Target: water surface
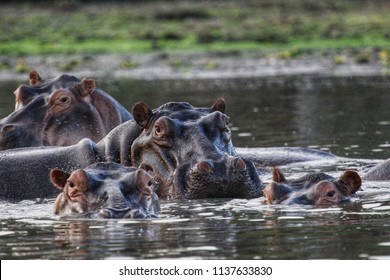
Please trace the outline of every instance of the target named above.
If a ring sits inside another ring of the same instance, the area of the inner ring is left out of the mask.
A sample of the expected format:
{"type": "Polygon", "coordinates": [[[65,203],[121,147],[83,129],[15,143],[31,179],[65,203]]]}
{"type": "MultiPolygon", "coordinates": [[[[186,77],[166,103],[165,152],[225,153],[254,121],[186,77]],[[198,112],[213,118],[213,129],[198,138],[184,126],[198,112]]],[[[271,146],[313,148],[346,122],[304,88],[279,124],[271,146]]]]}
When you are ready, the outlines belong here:
{"type": "MultiPolygon", "coordinates": [[[[333,207],[269,206],[262,204],[262,198],[250,200],[227,199],[180,201],[162,201],[162,214],[158,219],[146,220],[94,220],[57,218],[51,214],[53,200],[24,201],[15,203],[0,200],[0,259],[73,259],[154,258],[250,259],[377,259],[390,258],[390,182],[364,182],[360,198],[348,203],[333,207]]],[[[308,172],[322,170],[338,177],[344,169],[353,169],[361,172],[365,167],[390,157],[390,111],[389,79],[385,77],[341,77],[337,78],[310,76],[294,77],[270,77],[262,79],[228,80],[135,81],[131,80],[107,81],[97,81],[98,86],[111,94],[130,110],[135,101],[144,101],[153,108],[169,101],[187,101],[197,106],[210,106],[220,96],[226,97],[233,135],[233,143],[239,147],[260,147],[293,146],[314,148],[334,153],[345,158],[332,162],[298,164],[282,167],[286,174],[297,177],[308,172]]],[[[18,82],[0,83],[0,116],[5,116],[13,110],[14,98],[12,92],[18,87],[18,82]]],[[[269,180],[271,176],[264,174],[263,181],[269,180]]]]}

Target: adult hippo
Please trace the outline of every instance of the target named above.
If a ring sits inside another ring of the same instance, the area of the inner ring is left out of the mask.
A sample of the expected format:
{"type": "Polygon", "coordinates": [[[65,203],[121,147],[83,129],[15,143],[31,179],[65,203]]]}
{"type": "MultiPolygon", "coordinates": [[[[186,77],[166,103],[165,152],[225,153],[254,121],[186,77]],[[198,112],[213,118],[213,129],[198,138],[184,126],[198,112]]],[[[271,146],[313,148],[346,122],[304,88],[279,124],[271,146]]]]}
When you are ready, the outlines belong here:
{"type": "Polygon", "coordinates": [[[363,179],[369,181],[386,181],[390,180],[390,159],[388,159],[366,170],[365,171],[363,175],[363,179]]]}
{"type": "Polygon", "coordinates": [[[63,216],[72,215],[76,215],[85,217],[112,218],[142,218],[155,217],[160,209],[157,195],[153,192],[153,183],[152,178],[145,170],[127,167],[114,163],[97,163],[83,169],[79,169],[70,173],[66,171],[55,169],[51,170],[50,177],[53,185],[61,191],[56,200],[54,206],[54,214],[63,216]]]}
{"type": "Polygon", "coordinates": [[[234,149],[227,124],[228,118],[224,113],[226,105],[224,99],[220,99],[209,108],[197,108],[187,103],[177,102],[168,103],[152,111],[145,103],[139,103],[134,106],[133,112],[135,119],[125,123],[113,131],[97,144],[89,140],[84,140],[77,144],[67,147],[53,147],[29,149],[17,149],[0,153],[0,196],[4,198],[24,199],[28,198],[53,196],[55,192],[50,183],[48,174],[51,168],[60,168],[70,172],[76,169],[83,168],[93,163],[102,161],[121,162],[121,159],[136,167],[143,167],[155,177],[158,187],[155,192],[162,198],[248,197],[248,198],[260,196],[262,185],[257,173],[252,163],[237,156],[234,149]]]}
{"type": "MultiPolygon", "coordinates": [[[[59,168],[71,172],[97,162],[115,162],[136,167],[142,167],[156,177],[156,192],[160,198],[191,198],[226,197],[248,198],[261,196],[262,184],[252,162],[237,155],[232,143],[230,131],[227,123],[229,119],[224,113],[226,106],[224,99],[219,99],[209,108],[197,108],[187,103],[179,102],[171,102],[152,110],[145,103],[139,103],[134,106],[133,111],[134,119],[126,122],[114,129],[97,144],[90,140],[82,140],[77,144],[66,147],[47,147],[24,149],[17,149],[0,152],[0,198],[26,199],[40,197],[51,197],[58,193],[52,186],[49,179],[49,173],[52,168],[59,168]]],[[[285,152],[285,157],[289,156],[289,152],[285,152]]]]}
{"type": "Polygon", "coordinates": [[[107,94],[103,95],[95,88],[95,81],[91,79],[84,79],[78,82],[67,83],[67,88],[61,88],[50,93],[37,91],[34,96],[34,91],[26,91],[37,88],[41,90],[64,84],[63,80],[68,77],[72,82],[76,78],[63,75],[58,78],[59,83],[57,84],[52,81],[46,83],[40,80],[32,87],[19,87],[18,93],[25,92],[24,97],[20,102],[17,110],[4,119],[0,120],[0,150],[4,150],[13,148],[43,146],[68,146],[76,143],[84,138],[89,138],[95,141],[101,140],[108,132],[119,124],[131,118],[130,113],[121,109],[122,107],[115,101],[111,102],[111,98],[107,94]]]}
{"type": "Polygon", "coordinates": [[[64,170],[71,172],[76,169],[83,168],[97,162],[96,159],[95,143],[88,139],[84,139],[75,145],[64,147],[40,147],[13,149],[0,152],[0,198],[11,199],[19,199],[46,198],[55,196],[59,192],[50,184],[49,175],[50,170],[55,168],[64,170]]]}
{"type": "Polygon", "coordinates": [[[361,178],[357,172],[348,170],[343,173],[340,178],[337,179],[327,174],[321,172],[309,174],[297,179],[287,181],[285,177],[276,167],[273,172],[273,181],[266,186],[263,191],[265,198],[265,203],[270,204],[293,204],[316,205],[333,205],[350,200],[361,187],[361,178]]]}
{"type": "Polygon", "coordinates": [[[249,161],[238,157],[233,146],[229,126],[229,118],[225,113],[226,105],[224,98],[220,98],[209,108],[196,108],[185,102],[174,102],[168,103],[152,111],[145,103],[138,103],[133,108],[133,116],[138,125],[144,129],[134,141],[131,147],[131,162],[133,166],[142,166],[149,169],[159,183],[159,187],[156,191],[160,198],[185,198],[189,199],[198,198],[249,198],[258,197],[261,193],[262,185],[254,165],[249,161]]]}
{"type": "Polygon", "coordinates": [[[130,113],[115,100],[104,92],[96,88],[94,80],[88,79],[80,80],[73,76],[63,75],[51,80],[42,80],[34,70],[30,75],[30,86],[20,86],[16,91],[16,110],[7,117],[0,120],[0,150],[4,150],[14,148],[40,146],[51,146],[55,145],[66,146],[74,144],[84,138],[89,138],[95,141],[99,141],[116,126],[132,118],[130,113]]]}

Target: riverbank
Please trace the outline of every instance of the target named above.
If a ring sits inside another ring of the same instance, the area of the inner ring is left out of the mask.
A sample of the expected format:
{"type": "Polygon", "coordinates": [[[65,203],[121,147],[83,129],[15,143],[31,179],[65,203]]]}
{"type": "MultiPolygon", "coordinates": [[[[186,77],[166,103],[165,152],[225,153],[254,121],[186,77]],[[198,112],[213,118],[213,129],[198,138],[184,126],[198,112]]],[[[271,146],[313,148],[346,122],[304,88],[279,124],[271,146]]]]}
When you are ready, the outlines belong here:
{"type": "Polygon", "coordinates": [[[62,73],[70,73],[80,77],[103,78],[107,77],[149,80],[156,79],[205,79],[258,77],[280,75],[300,75],[304,74],[323,75],[387,75],[390,63],[389,2],[381,0],[367,1],[330,0],[322,1],[307,0],[245,1],[124,1],[73,1],[29,1],[0,3],[0,80],[25,80],[29,70],[34,69],[46,77],[52,77],[62,73]]]}
{"type": "Polygon", "coordinates": [[[381,52],[370,52],[366,61],[358,62],[355,56],[346,52],[342,54],[330,51],[305,54],[292,58],[282,57],[282,54],[249,51],[247,52],[230,52],[166,53],[157,52],[144,54],[104,54],[82,55],[78,54],[70,55],[37,55],[17,57],[7,56],[0,56],[0,62],[7,66],[0,70],[0,81],[15,80],[26,81],[28,71],[33,69],[37,71],[44,77],[53,77],[63,73],[68,73],[80,77],[88,77],[98,79],[125,79],[146,80],[195,79],[217,79],[250,78],[276,76],[308,75],[329,76],[386,76],[390,74],[390,69],[384,62],[383,57],[389,54],[381,52]]]}

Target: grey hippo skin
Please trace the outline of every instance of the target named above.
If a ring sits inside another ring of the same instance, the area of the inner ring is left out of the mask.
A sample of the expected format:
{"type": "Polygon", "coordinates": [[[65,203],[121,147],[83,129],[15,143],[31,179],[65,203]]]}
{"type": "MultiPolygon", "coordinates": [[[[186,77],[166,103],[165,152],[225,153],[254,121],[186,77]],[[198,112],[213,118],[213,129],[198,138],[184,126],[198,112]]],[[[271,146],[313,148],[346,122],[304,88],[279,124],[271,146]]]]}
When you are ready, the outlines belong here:
{"type": "Polygon", "coordinates": [[[152,178],[145,170],[127,167],[114,163],[97,163],[86,168],[76,170],[71,173],[58,169],[51,170],[50,177],[53,185],[61,191],[56,200],[54,206],[54,214],[64,216],[78,216],[92,218],[143,218],[156,217],[160,210],[158,198],[153,189],[153,183],[152,178]]]}
{"type": "MultiPolygon", "coordinates": [[[[262,196],[262,184],[254,165],[250,160],[237,154],[231,139],[231,134],[228,124],[229,118],[225,113],[226,105],[224,99],[218,99],[210,108],[199,108],[183,102],[171,102],[152,110],[144,103],[137,103],[133,109],[134,119],[123,123],[111,131],[107,136],[97,143],[85,139],[74,145],[66,147],[41,147],[16,149],[0,152],[0,199],[26,199],[52,197],[59,193],[52,186],[49,176],[50,170],[56,168],[69,172],[86,167],[96,162],[114,162],[147,170],[156,180],[156,187],[155,191],[160,198],[214,198],[218,197],[237,198],[250,198],[262,196]]],[[[295,159],[288,149],[280,152],[277,156],[284,162],[287,157],[290,163],[295,159]]],[[[312,158],[312,151],[307,151],[308,158],[312,158]]],[[[270,158],[267,153],[263,159],[270,158]]],[[[278,161],[271,162],[276,165],[278,161]]]]}
{"type": "Polygon", "coordinates": [[[174,102],[168,103],[152,111],[145,103],[139,103],[134,106],[132,113],[136,123],[144,129],[134,141],[131,148],[131,158],[133,166],[142,166],[149,169],[159,183],[159,187],[156,191],[160,198],[186,198],[190,199],[199,198],[253,198],[261,195],[262,184],[255,168],[251,162],[239,157],[235,151],[231,138],[231,132],[229,128],[229,118],[225,113],[226,106],[224,98],[220,98],[209,108],[196,108],[185,102],[174,102]]]}
{"type": "Polygon", "coordinates": [[[319,172],[309,174],[297,179],[291,180],[287,180],[283,174],[275,167],[273,174],[273,181],[268,184],[263,191],[265,198],[265,203],[270,204],[292,204],[315,205],[335,205],[350,200],[360,188],[362,180],[357,172],[348,170],[343,173],[340,178],[335,178],[325,173],[319,172]]]}
{"type": "Polygon", "coordinates": [[[118,125],[132,118],[131,114],[121,105],[105,92],[95,87],[95,81],[91,79],[80,80],[73,76],[62,75],[50,80],[42,80],[34,70],[30,75],[30,86],[22,85],[15,91],[16,99],[15,111],[8,116],[0,120],[0,150],[25,147],[48,146],[67,146],[75,144],[83,138],[89,138],[95,141],[99,141],[110,131],[118,125]]]}
{"type": "Polygon", "coordinates": [[[299,147],[271,147],[267,148],[236,148],[237,153],[242,157],[253,162],[257,168],[278,166],[287,165],[293,163],[313,161],[336,160],[340,158],[333,154],[326,152],[318,150],[299,147]]]}
{"type": "Polygon", "coordinates": [[[369,169],[363,174],[363,179],[367,181],[383,181],[390,180],[390,159],[388,159],[381,163],[380,163],[369,169]]]}
{"type": "Polygon", "coordinates": [[[88,139],[84,139],[75,145],[67,147],[42,147],[14,149],[0,152],[0,198],[13,199],[22,199],[43,198],[52,197],[59,192],[50,184],[49,175],[50,170],[54,168],[66,170],[68,173],[76,169],[85,167],[96,162],[95,143],[88,139]]]}

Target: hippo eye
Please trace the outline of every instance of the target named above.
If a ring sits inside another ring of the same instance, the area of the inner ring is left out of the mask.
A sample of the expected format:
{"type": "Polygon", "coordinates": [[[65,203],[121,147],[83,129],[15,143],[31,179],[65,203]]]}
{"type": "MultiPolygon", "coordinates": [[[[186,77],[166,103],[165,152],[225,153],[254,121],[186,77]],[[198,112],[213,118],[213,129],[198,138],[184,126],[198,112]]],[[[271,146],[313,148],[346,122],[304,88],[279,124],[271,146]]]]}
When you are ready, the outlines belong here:
{"type": "Polygon", "coordinates": [[[69,97],[65,96],[64,96],[60,98],[59,101],[60,103],[65,104],[69,103],[70,101],[69,97]]]}
{"type": "Polygon", "coordinates": [[[326,196],[331,198],[334,197],[335,193],[335,191],[330,191],[328,192],[327,192],[326,196]]]}
{"type": "Polygon", "coordinates": [[[63,97],[59,100],[64,103],[68,101],[68,98],[67,97],[63,97]]]}

